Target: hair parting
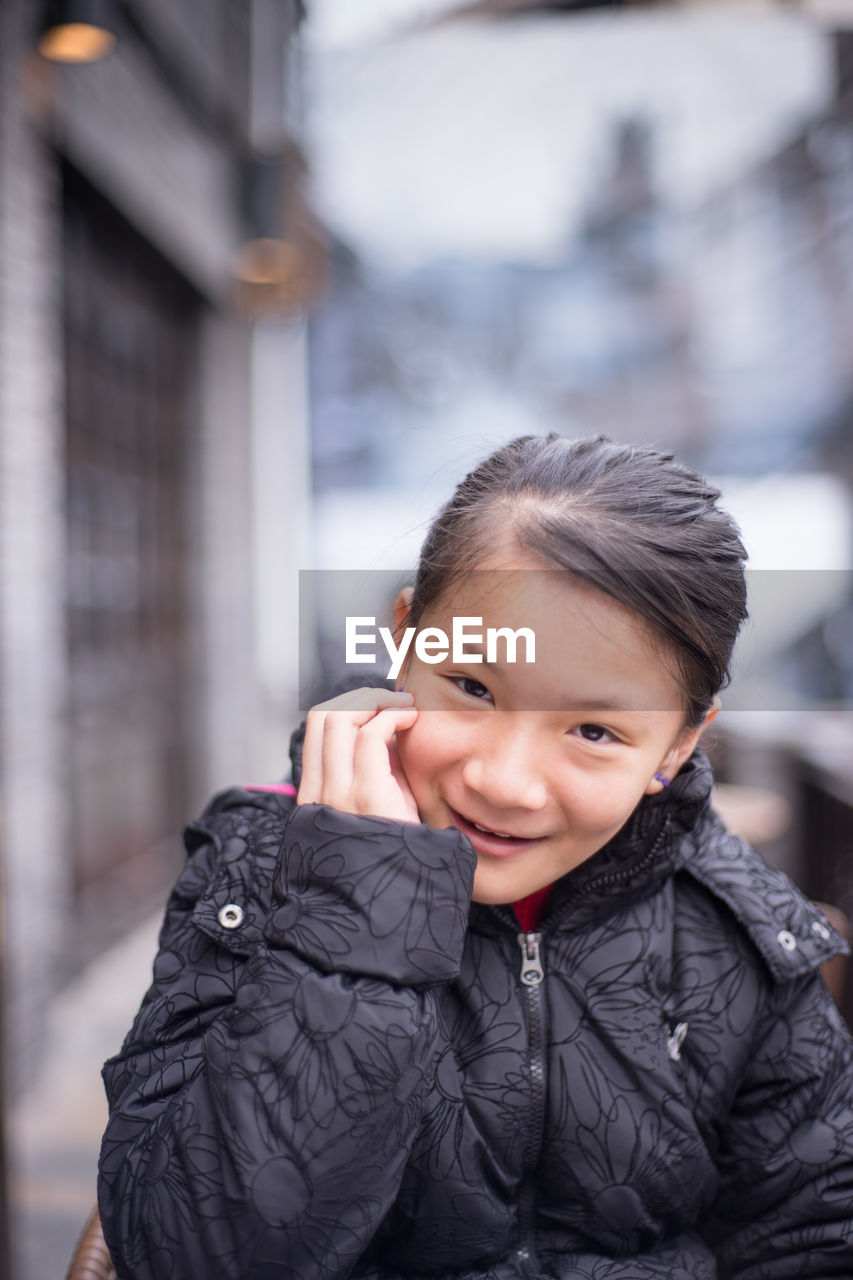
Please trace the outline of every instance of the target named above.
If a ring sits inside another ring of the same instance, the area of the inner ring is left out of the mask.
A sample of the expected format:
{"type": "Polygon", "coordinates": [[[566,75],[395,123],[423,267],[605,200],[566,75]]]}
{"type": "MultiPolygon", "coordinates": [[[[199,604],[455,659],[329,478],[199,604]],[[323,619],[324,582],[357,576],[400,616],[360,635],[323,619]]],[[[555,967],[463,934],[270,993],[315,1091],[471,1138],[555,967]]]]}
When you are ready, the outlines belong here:
{"type": "Polygon", "coordinates": [[[621,445],[601,435],[574,439],[554,435],[518,437],[492,454],[463,479],[432,525],[424,543],[411,605],[410,621],[416,625],[453,584],[502,546],[534,553],[549,566],[569,572],[612,597],[644,619],[674,660],[684,693],[687,726],[699,726],[718,692],[729,682],[731,653],[738,631],[747,616],[744,565],[746,554],[735,520],[717,505],[721,493],[698,473],[675,460],[672,454],[649,446],[621,445]]]}

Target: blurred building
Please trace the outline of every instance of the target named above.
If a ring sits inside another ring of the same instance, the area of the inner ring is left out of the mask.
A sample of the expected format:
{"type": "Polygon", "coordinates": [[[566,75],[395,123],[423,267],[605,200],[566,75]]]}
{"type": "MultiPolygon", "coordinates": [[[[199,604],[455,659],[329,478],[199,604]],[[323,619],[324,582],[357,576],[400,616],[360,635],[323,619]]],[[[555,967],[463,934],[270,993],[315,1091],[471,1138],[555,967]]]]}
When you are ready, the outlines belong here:
{"type": "Polygon", "coordinates": [[[710,12],[697,26],[679,16],[586,20],[571,13],[526,15],[469,21],[379,45],[317,52],[313,85],[322,200],[339,239],[329,304],[316,318],[312,349],[317,488],[399,485],[418,463],[446,459],[464,432],[492,433],[471,388],[491,389],[531,424],[660,441],[710,472],[753,474],[823,465],[819,446],[830,430],[843,437],[853,372],[847,335],[853,310],[849,96],[843,53],[850,34],[797,15],[743,18],[710,12]],[[642,54],[656,71],[621,100],[613,87],[629,81],[642,54]],[[420,146],[400,148],[396,121],[420,146]],[[481,160],[493,137],[499,163],[481,160]],[[436,85],[441,108],[423,109],[436,85]]]}
{"type": "Polygon", "coordinates": [[[180,862],[180,830],[212,788],[284,767],[294,681],[283,629],[305,535],[306,453],[302,389],[303,333],[278,280],[243,271],[242,293],[235,291],[235,261],[252,235],[275,250],[287,214],[279,191],[279,229],[259,228],[247,203],[252,167],[280,173],[294,151],[286,136],[288,68],[298,1],[119,0],[101,5],[116,43],[100,60],[60,63],[39,52],[43,29],[63,5],[1,0],[0,19],[0,822],[5,923],[6,1041],[17,1081],[36,1052],[44,1005],[68,975],[162,900],[180,862]]]}
{"type": "MultiPolygon", "coordinates": [[[[371,42],[331,28],[314,50],[308,113],[324,215],[338,236],[327,303],[312,320],[312,406],[318,540],[325,566],[405,568],[414,562],[425,525],[469,462],[522,431],[603,432],[616,439],[657,442],[723,483],[727,501],[742,524],[754,564],[776,582],[750,591],[764,631],[741,646],[745,662],[732,690],[735,712],[711,736],[722,780],[789,800],[785,831],[752,837],[810,893],[853,916],[853,346],[853,21],[849,6],[811,4],[735,12],[737,6],[661,6],[667,13],[582,17],[571,4],[487,1],[465,6],[466,18],[371,42]]],[[[853,1026],[853,983],[844,1011],[853,1026]]]]}

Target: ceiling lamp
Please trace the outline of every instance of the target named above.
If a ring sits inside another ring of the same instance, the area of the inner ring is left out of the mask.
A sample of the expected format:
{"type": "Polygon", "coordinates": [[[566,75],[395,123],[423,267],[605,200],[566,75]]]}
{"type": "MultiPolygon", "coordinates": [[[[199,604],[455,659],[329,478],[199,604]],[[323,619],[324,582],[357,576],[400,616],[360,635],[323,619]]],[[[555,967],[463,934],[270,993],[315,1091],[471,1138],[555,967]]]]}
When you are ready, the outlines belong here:
{"type": "Polygon", "coordinates": [[[110,0],[49,0],[44,8],[38,41],[38,50],[43,57],[56,62],[74,64],[95,62],[107,55],[115,46],[118,32],[114,2],[110,0]]]}
{"type": "Polygon", "coordinates": [[[239,303],[251,312],[297,312],[311,305],[322,290],[325,274],[325,248],[321,230],[307,203],[303,187],[306,165],[300,150],[292,140],[284,140],[276,152],[255,153],[246,161],[242,175],[241,198],[245,238],[235,253],[232,268],[236,280],[239,303]]]}

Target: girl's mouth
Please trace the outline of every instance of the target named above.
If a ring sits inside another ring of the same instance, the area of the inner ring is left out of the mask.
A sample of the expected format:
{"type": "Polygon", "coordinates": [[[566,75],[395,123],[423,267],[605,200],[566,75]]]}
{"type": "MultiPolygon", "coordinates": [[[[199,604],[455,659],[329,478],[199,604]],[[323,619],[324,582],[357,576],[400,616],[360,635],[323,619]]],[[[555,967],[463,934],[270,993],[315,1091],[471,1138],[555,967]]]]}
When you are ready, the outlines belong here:
{"type": "Polygon", "coordinates": [[[468,837],[477,852],[499,857],[509,857],[537,845],[545,837],[521,837],[487,828],[465,817],[455,810],[450,808],[453,824],[468,837]]]}

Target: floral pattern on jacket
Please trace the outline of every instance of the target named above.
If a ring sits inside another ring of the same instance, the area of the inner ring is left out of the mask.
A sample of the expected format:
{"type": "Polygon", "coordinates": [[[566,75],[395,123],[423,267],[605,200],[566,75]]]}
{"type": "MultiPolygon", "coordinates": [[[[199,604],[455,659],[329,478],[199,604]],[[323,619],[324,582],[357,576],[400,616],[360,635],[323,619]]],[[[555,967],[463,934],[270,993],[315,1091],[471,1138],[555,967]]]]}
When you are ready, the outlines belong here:
{"type": "Polygon", "coordinates": [[[817,970],[842,945],[809,902],[724,827],[709,809],[710,772],[698,751],[664,795],[646,798],[615,840],[556,885],[539,934],[520,937],[511,909],[470,904],[475,852],[460,832],[346,814],[256,791],[226,791],[186,833],[188,860],[168,905],[152,985],[121,1052],[104,1067],[111,1112],[102,1150],[99,1195],[105,1233],[122,1280],[522,1280],[788,1280],[853,1275],[853,1046],[817,970]],[[522,982],[522,951],[536,942],[542,981],[522,982]]]}

